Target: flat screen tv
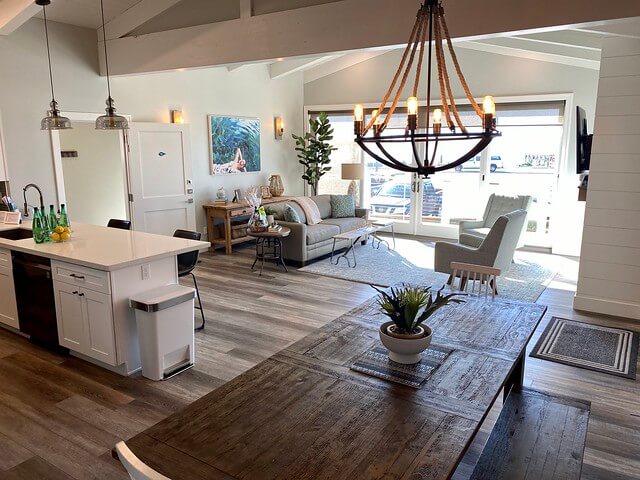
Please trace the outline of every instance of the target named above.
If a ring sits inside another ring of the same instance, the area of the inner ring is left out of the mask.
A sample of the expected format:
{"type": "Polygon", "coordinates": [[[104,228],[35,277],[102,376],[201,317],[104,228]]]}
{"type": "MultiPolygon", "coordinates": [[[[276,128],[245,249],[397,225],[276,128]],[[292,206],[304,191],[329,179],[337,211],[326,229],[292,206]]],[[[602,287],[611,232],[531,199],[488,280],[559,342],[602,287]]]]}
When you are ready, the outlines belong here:
{"type": "Polygon", "coordinates": [[[591,152],[591,148],[593,135],[588,133],[586,113],[581,107],[577,106],[576,109],[576,157],[577,173],[579,174],[589,170],[591,152]]]}

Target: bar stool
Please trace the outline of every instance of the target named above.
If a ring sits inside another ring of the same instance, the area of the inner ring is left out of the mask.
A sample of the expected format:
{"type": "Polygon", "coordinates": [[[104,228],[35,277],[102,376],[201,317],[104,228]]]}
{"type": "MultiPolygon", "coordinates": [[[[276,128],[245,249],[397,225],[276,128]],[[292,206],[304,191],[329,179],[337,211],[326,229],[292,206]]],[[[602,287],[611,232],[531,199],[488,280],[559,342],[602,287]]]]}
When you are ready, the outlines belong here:
{"type": "Polygon", "coordinates": [[[127,220],[115,219],[110,219],[107,224],[107,227],[116,228],[126,230],[131,230],[131,221],[127,220]]]}
{"type": "MultiPolygon", "coordinates": [[[[205,318],[197,281],[193,271],[197,264],[199,253],[198,249],[193,251],[177,255],[178,273],[178,277],[183,277],[188,275],[192,276],[198,302],[198,306],[193,307],[201,311],[202,319],[202,325],[196,328],[195,330],[200,330],[204,329],[205,323],[205,318]]],[[[173,237],[199,241],[201,238],[201,233],[192,231],[178,229],[174,233],[173,237]]]]}

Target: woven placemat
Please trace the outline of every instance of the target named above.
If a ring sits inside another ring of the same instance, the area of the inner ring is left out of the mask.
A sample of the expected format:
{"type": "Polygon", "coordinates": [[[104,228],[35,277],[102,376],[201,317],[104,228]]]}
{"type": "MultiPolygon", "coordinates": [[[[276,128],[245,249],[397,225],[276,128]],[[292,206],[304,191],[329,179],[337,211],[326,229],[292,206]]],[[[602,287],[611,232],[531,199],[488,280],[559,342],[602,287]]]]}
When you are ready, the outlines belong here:
{"type": "Polygon", "coordinates": [[[443,364],[446,359],[452,350],[433,345],[423,352],[421,361],[419,363],[407,365],[398,363],[389,359],[387,349],[379,345],[373,347],[360,356],[351,366],[351,370],[411,387],[416,388],[420,388],[424,381],[436,371],[439,366],[443,364]]]}

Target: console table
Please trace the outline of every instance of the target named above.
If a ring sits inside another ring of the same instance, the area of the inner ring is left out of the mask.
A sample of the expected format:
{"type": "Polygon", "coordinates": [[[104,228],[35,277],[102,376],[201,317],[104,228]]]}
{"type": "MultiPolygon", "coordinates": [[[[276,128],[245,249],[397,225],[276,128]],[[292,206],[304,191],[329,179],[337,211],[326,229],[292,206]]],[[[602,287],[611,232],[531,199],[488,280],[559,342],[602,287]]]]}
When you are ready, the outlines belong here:
{"type": "MultiPolygon", "coordinates": [[[[248,221],[248,217],[253,213],[253,209],[245,202],[229,202],[222,204],[203,204],[206,216],[208,241],[211,243],[210,251],[215,253],[215,246],[224,245],[226,254],[232,254],[232,245],[252,240],[252,238],[246,234],[246,226],[248,221]],[[238,238],[232,238],[232,229],[237,229],[241,234],[238,238]],[[219,226],[215,225],[215,219],[221,219],[222,223],[219,226]]],[[[266,198],[262,200],[264,206],[287,201],[292,197],[276,197],[266,198]]]]}

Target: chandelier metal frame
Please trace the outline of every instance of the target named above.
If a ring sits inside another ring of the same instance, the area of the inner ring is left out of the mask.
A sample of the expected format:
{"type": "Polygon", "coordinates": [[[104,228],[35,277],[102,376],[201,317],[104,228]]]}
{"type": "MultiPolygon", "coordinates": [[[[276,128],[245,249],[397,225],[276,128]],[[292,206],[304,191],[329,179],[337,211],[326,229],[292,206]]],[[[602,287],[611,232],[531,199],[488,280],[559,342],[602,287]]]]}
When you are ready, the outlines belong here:
{"type": "Polygon", "coordinates": [[[472,95],[460,67],[453,45],[440,0],[425,0],[418,11],[416,20],[400,63],[389,88],[378,108],[374,110],[369,121],[365,123],[363,110],[360,105],[356,105],[354,126],[355,142],[369,155],[381,163],[397,170],[414,173],[425,178],[436,172],[454,168],[479,154],[496,137],[502,135],[496,130],[495,107],[492,97],[486,97],[483,110],[472,95]],[[482,119],[482,128],[478,131],[472,131],[463,124],[453,95],[445,57],[445,42],[458,78],[473,110],[482,119]],[[384,133],[399,103],[401,95],[407,83],[414,63],[416,63],[415,75],[413,83],[413,95],[409,100],[407,122],[404,134],[388,134],[384,133]],[[434,165],[439,142],[456,140],[478,140],[474,147],[454,161],[438,166],[434,165]],[[427,53],[427,69],[426,113],[424,124],[419,125],[417,101],[418,91],[425,49],[427,53]],[[390,154],[383,144],[411,142],[415,165],[407,165],[390,154]],[[430,123],[433,57],[434,48],[442,108],[438,115],[430,123]],[[420,143],[426,144],[423,160],[418,147],[420,143]],[[442,132],[442,116],[446,122],[449,132],[442,132]],[[370,148],[369,144],[375,144],[380,152],[376,153],[370,148]],[[366,136],[371,130],[373,135],[366,136]]]}

